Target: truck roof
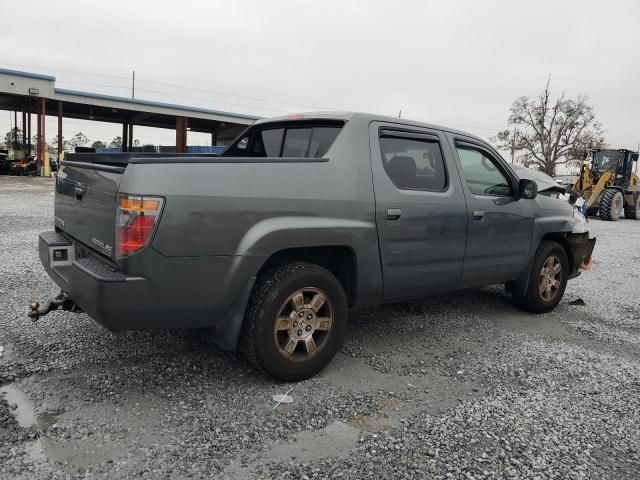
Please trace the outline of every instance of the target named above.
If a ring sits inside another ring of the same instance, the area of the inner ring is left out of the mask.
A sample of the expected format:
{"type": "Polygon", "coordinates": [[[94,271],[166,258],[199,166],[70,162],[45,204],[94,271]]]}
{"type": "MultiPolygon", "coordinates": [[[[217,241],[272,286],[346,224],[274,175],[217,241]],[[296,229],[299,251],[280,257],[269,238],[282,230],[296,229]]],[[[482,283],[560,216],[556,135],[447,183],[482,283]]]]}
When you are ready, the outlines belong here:
{"type": "Polygon", "coordinates": [[[257,121],[252,125],[275,122],[285,121],[308,120],[339,120],[348,121],[354,119],[366,121],[378,121],[387,122],[410,126],[415,126],[447,131],[447,132],[460,134],[486,142],[487,140],[467,132],[436,124],[404,118],[399,118],[375,114],[361,112],[341,111],[320,111],[318,112],[308,112],[294,113],[283,116],[264,118],[257,121]]]}

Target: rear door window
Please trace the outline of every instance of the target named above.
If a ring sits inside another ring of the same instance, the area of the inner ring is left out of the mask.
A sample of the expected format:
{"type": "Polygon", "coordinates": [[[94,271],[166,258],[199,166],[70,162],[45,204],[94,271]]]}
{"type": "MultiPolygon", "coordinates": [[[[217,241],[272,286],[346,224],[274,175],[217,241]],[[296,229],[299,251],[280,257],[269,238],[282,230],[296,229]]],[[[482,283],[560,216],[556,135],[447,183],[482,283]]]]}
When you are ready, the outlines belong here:
{"type": "Polygon", "coordinates": [[[447,185],[447,176],[443,158],[438,141],[418,138],[409,138],[382,136],[380,140],[380,146],[383,164],[385,170],[396,187],[407,190],[444,191],[447,185]]]}

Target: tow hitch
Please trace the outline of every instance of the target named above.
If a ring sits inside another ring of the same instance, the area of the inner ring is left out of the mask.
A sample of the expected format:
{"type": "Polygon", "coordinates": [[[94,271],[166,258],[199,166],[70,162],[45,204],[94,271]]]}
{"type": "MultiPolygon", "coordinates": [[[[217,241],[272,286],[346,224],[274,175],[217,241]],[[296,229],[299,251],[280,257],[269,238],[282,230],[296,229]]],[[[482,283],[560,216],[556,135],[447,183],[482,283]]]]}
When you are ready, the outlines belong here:
{"type": "Polygon", "coordinates": [[[44,308],[40,309],[40,305],[39,302],[32,302],[29,306],[31,311],[27,314],[34,323],[41,317],[46,315],[52,311],[59,310],[76,312],[80,312],[82,311],[71,299],[66,293],[62,292],[57,296],[48,302],[44,308]]]}

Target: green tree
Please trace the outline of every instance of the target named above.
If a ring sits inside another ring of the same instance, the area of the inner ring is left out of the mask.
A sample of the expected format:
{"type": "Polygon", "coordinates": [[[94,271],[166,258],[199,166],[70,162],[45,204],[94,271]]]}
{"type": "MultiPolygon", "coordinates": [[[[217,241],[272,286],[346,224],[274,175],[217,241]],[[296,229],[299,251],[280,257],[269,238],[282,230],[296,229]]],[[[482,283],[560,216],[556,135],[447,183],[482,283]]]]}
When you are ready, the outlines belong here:
{"type": "Polygon", "coordinates": [[[511,106],[508,124],[511,128],[498,133],[493,139],[500,148],[510,151],[513,157],[517,155],[519,160],[527,167],[534,167],[550,175],[554,175],[558,165],[577,164],[587,151],[604,145],[605,141],[602,125],[596,120],[595,113],[586,96],[579,96],[574,99],[567,98],[564,93],[554,101],[551,96],[550,78],[544,90],[534,98],[524,96],[515,100],[511,106]]]}
{"type": "Polygon", "coordinates": [[[4,143],[8,149],[16,149],[21,147],[22,143],[22,131],[19,127],[15,127],[6,133],[4,139],[4,143]]]}
{"type": "Polygon", "coordinates": [[[98,140],[98,141],[93,142],[91,146],[94,148],[98,149],[99,148],[105,148],[106,146],[107,145],[103,142],[98,140]]]}
{"type": "Polygon", "coordinates": [[[83,146],[89,143],[89,139],[86,135],[81,132],[77,132],[69,141],[69,146],[73,149],[74,149],[79,146],[83,146]]]}
{"type": "Polygon", "coordinates": [[[122,137],[118,136],[113,138],[109,145],[110,147],[114,148],[118,147],[122,147],[122,137]]]}

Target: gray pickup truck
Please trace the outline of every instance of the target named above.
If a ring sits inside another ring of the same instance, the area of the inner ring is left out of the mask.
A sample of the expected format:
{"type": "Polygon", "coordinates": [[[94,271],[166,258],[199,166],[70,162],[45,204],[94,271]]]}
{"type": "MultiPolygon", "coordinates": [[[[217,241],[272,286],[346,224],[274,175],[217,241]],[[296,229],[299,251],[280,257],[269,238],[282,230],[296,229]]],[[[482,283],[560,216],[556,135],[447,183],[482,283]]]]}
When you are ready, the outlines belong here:
{"type": "Polygon", "coordinates": [[[56,179],[55,230],[40,234],[38,251],[45,269],[63,292],[44,307],[32,303],[30,315],[34,320],[54,309],[83,311],[110,330],[209,327],[216,341],[227,350],[239,347],[256,367],[281,380],[296,380],[311,377],[327,365],[339,349],[345,333],[349,308],[420,298],[451,291],[502,283],[521,307],[536,313],[548,312],[559,303],[568,280],[590,265],[595,239],[590,239],[583,216],[567,203],[547,194],[532,178],[519,177],[489,144],[471,135],[435,125],[365,114],[324,113],[299,115],[258,121],[241,134],[221,155],[131,154],[69,154],[56,179]]]}

